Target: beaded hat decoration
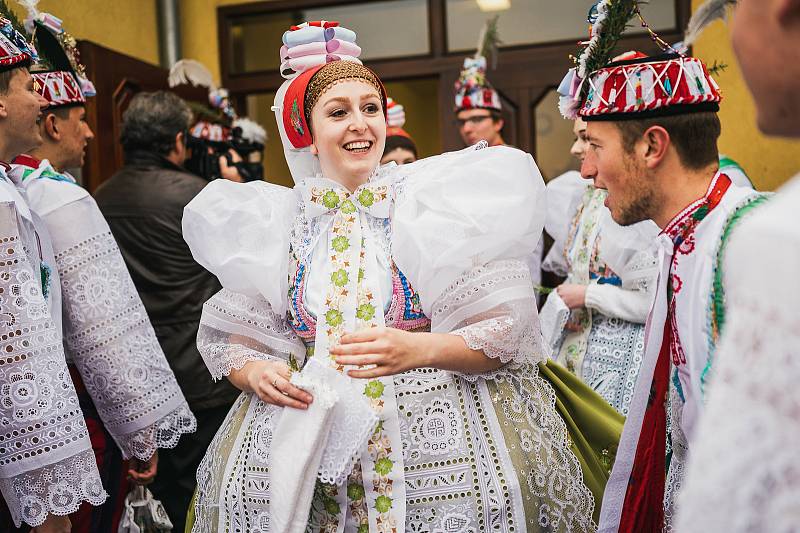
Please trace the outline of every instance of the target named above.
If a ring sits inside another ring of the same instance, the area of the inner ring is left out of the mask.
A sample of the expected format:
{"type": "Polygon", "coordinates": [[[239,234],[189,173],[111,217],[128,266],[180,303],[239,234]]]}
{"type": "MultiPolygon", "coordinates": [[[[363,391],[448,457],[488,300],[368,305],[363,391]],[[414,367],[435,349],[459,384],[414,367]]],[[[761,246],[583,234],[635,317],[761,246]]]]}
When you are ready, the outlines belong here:
{"type": "MultiPolygon", "coordinates": [[[[384,113],[386,113],[386,93],[382,83],[374,72],[361,64],[356,56],[328,54],[312,54],[297,57],[304,60],[291,63],[292,69],[282,68],[282,74],[291,80],[283,96],[282,113],[283,126],[288,140],[296,150],[310,146],[313,142],[309,126],[312,109],[324,92],[337,83],[349,80],[364,81],[376,89],[382,100],[384,113]]],[[[355,43],[355,33],[339,26],[337,21],[317,21],[294,26],[284,34],[281,55],[293,53],[294,49],[311,44],[326,43],[339,37],[353,40],[346,42],[355,47],[350,50],[360,55],[360,50],[355,43]]]]}
{"type": "Polygon", "coordinates": [[[32,61],[38,60],[38,55],[34,46],[26,40],[22,26],[16,19],[13,13],[7,7],[4,2],[0,2],[0,72],[6,71],[25,66],[29,66],[32,61]]]}
{"type": "Polygon", "coordinates": [[[406,137],[410,139],[412,138],[403,128],[406,119],[403,105],[399,104],[391,98],[387,98],[387,137],[396,136],[406,137]]]}
{"type": "Polygon", "coordinates": [[[579,117],[587,121],[600,120],[636,120],[661,116],[718,110],[722,96],[718,85],[712,78],[703,62],[685,54],[685,49],[678,50],[661,39],[649,26],[641,14],[639,0],[601,0],[589,11],[590,39],[580,44],[585,47],[575,60],[576,66],[568,71],[558,90],[560,95],[559,108],[565,118],[572,120],[579,117]],[[649,33],[652,40],[666,53],[651,57],[638,52],[630,52],[612,59],[611,55],[630,19],[637,19],[649,33]]]}
{"type": "Polygon", "coordinates": [[[230,100],[228,90],[222,87],[218,87],[214,81],[211,72],[203,64],[198,61],[190,59],[181,59],[171,67],[168,78],[168,83],[171,88],[188,83],[196,87],[204,87],[208,89],[208,102],[211,108],[225,116],[227,121],[232,121],[236,119],[237,115],[230,100]]]}
{"type": "Polygon", "coordinates": [[[472,109],[490,109],[499,111],[502,109],[499,95],[486,78],[487,62],[487,57],[495,55],[499,42],[497,28],[498,16],[487,21],[481,32],[475,56],[465,58],[459,78],[455,84],[455,112],[472,109]]]}
{"type": "Polygon", "coordinates": [[[32,36],[40,53],[38,61],[34,63],[31,69],[35,90],[48,102],[50,108],[85,104],[87,98],[97,95],[93,84],[86,76],[84,66],[81,62],[76,40],[64,30],[61,19],[50,14],[37,11],[35,3],[25,2],[22,4],[28,8],[28,16],[25,21],[26,28],[32,36]]]}

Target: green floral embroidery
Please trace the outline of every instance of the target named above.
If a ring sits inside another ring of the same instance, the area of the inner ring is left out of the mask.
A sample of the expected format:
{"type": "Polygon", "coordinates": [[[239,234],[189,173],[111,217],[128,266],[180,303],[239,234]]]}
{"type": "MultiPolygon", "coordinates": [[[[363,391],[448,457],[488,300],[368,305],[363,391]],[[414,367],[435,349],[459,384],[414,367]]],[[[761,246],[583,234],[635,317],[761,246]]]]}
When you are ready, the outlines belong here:
{"type": "Polygon", "coordinates": [[[349,248],[350,246],[349,240],[344,236],[338,236],[333,239],[332,244],[332,248],[337,252],[343,252],[349,248]]]}
{"type": "Polygon", "coordinates": [[[332,515],[339,515],[340,511],[340,507],[337,502],[333,499],[326,499],[325,504],[324,502],[326,512],[332,515]]]}
{"type": "Polygon", "coordinates": [[[369,525],[367,524],[362,524],[358,527],[357,532],[358,533],[369,533],[369,525]]]}
{"type": "Polygon", "coordinates": [[[364,269],[360,268],[358,272],[358,282],[364,281],[363,280],[365,276],[365,272],[364,269]]]}
{"type": "Polygon", "coordinates": [[[344,287],[348,282],[349,278],[347,272],[343,269],[339,269],[331,274],[331,281],[335,286],[340,287],[344,287]]]}
{"type": "Polygon", "coordinates": [[[378,460],[375,464],[375,471],[379,474],[383,476],[388,475],[391,471],[393,467],[393,462],[385,457],[378,460]]]}
{"type": "Polygon", "coordinates": [[[322,199],[323,205],[329,209],[333,209],[339,206],[341,200],[338,194],[332,190],[328,190],[324,195],[322,199]]]}
{"type": "Polygon", "coordinates": [[[359,202],[364,206],[368,208],[374,203],[375,199],[374,195],[372,191],[368,189],[363,189],[358,197],[359,202]]]}
{"type": "Polygon", "coordinates": [[[341,312],[335,309],[331,309],[325,313],[326,323],[332,327],[337,327],[342,324],[343,320],[343,316],[341,312]]]}
{"type": "Polygon", "coordinates": [[[357,501],[362,499],[365,495],[365,491],[362,485],[356,483],[352,483],[348,485],[347,492],[348,498],[352,501],[357,501]]]}
{"type": "Polygon", "coordinates": [[[382,396],[384,391],[384,385],[378,380],[369,381],[365,387],[364,393],[367,397],[371,398],[376,399],[382,396]]]}
{"type": "Polygon", "coordinates": [[[350,214],[356,212],[356,207],[349,198],[343,202],[341,207],[341,211],[346,214],[350,214]]]}
{"type": "Polygon", "coordinates": [[[387,513],[391,509],[392,503],[391,499],[384,495],[380,495],[376,500],[375,504],[375,508],[380,514],[387,513]]]}
{"type": "Polygon", "coordinates": [[[375,313],[375,309],[374,305],[370,304],[363,304],[358,307],[356,314],[357,318],[365,322],[370,321],[374,317],[375,313]]]}

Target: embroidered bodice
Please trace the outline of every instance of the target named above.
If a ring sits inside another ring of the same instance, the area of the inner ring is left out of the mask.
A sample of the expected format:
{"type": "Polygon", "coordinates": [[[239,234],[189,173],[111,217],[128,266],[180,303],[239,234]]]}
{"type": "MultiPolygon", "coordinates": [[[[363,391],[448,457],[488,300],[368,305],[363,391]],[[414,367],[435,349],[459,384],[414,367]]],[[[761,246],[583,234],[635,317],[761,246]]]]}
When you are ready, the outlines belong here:
{"type": "MultiPolygon", "coordinates": [[[[408,331],[430,328],[430,321],[421,308],[419,296],[409,281],[393,262],[391,268],[391,293],[384,311],[386,326],[408,331]]],[[[293,258],[290,269],[289,290],[289,324],[296,334],[307,343],[313,342],[316,334],[317,317],[308,304],[306,297],[306,289],[308,284],[309,262],[299,262],[293,258]]]]}

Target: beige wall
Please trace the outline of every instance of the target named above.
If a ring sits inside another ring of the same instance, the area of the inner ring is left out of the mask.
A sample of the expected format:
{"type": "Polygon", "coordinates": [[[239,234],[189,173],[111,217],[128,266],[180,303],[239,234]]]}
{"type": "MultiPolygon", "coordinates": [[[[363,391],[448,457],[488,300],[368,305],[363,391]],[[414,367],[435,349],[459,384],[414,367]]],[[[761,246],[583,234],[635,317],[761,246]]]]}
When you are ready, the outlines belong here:
{"type": "MultiPolygon", "coordinates": [[[[754,104],[743,80],[730,44],[728,25],[716,22],[706,30],[696,45],[694,51],[695,55],[709,64],[716,62],[727,64],[729,68],[715,77],[723,91],[723,100],[720,113],[723,129],[720,144],[720,150],[740,163],[748,173],[758,189],[774,190],[800,170],[800,142],[766,137],[757,130],[754,104]]],[[[702,4],[703,0],[692,0],[693,9],[702,4]]]]}
{"type": "MultiPolygon", "coordinates": [[[[77,39],[85,39],[153,64],[159,64],[158,32],[155,0],[72,0],[68,2],[61,0],[40,0],[38,7],[40,11],[52,13],[63,20],[65,29],[77,39]]],[[[6,2],[13,9],[21,21],[26,17],[25,10],[13,1],[6,2]]]]}

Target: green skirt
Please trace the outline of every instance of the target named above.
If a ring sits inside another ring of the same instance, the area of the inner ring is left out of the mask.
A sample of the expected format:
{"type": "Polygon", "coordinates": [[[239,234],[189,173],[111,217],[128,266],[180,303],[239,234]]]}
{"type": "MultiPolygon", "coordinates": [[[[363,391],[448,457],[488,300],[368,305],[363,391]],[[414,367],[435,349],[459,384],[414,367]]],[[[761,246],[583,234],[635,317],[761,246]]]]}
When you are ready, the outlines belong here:
{"type": "Polygon", "coordinates": [[[556,395],[556,409],[566,425],[572,449],[580,463],[586,487],[592,492],[595,500],[594,519],[598,520],[604,491],[615,457],[625,418],[612,407],[597,393],[564,367],[552,361],[538,364],[541,377],[553,387],[556,395]]]}

